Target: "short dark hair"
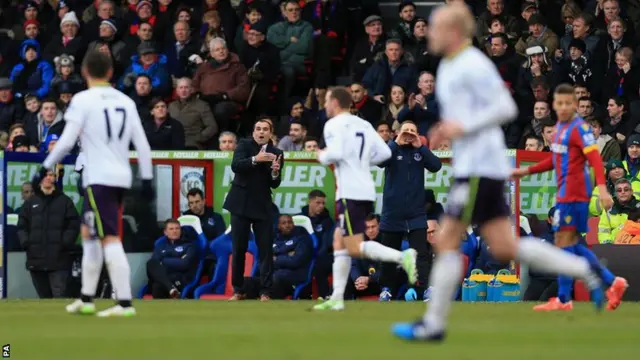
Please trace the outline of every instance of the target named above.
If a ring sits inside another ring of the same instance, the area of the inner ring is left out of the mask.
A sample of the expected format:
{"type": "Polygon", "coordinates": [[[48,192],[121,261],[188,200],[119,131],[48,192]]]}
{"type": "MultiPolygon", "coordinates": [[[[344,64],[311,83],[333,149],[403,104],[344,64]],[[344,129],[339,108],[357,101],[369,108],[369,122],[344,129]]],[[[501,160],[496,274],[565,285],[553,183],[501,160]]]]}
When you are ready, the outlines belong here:
{"type": "Polygon", "coordinates": [[[380,121],[376,124],[375,129],[378,130],[378,128],[382,126],[387,126],[391,131],[391,127],[386,121],[382,120],[383,121],[380,121]]]}
{"type": "Polygon", "coordinates": [[[302,120],[298,119],[295,119],[291,121],[289,125],[290,125],[289,128],[294,124],[300,125],[302,128],[302,129],[306,130],[307,126],[306,125],[302,120]]]}
{"type": "Polygon", "coordinates": [[[305,137],[303,141],[303,145],[310,141],[315,141],[318,145],[319,143],[319,142],[317,138],[310,136],[306,136],[308,137],[305,137]]]}
{"type": "Polygon", "coordinates": [[[544,145],[542,138],[534,134],[530,134],[525,137],[525,142],[530,139],[535,139],[540,145],[544,145]]]}
{"type": "Polygon", "coordinates": [[[585,12],[583,12],[581,13],[574,18],[577,19],[581,19],[584,21],[585,25],[591,27],[594,22],[595,18],[591,13],[585,12]]]}
{"type": "Polygon", "coordinates": [[[507,36],[505,33],[499,32],[501,33],[492,34],[490,40],[491,40],[494,38],[498,38],[502,39],[502,44],[504,45],[508,45],[509,43],[509,41],[507,36]]]}
{"type": "Polygon", "coordinates": [[[597,125],[600,127],[602,127],[602,120],[593,115],[589,115],[583,120],[586,122],[591,126],[593,127],[593,125],[597,125]]]}
{"type": "Polygon", "coordinates": [[[176,224],[180,226],[180,222],[177,219],[173,218],[168,218],[168,219],[164,221],[163,229],[166,229],[169,224],[176,224]]]}
{"type": "Polygon", "coordinates": [[[372,213],[366,216],[365,221],[370,221],[377,220],[375,221],[380,222],[380,216],[374,213],[372,213]]]}
{"type": "Polygon", "coordinates": [[[198,195],[200,196],[200,198],[204,199],[204,194],[202,190],[198,188],[190,188],[187,194],[187,198],[190,197],[198,195]]]}
{"type": "Polygon", "coordinates": [[[572,85],[564,83],[557,86],[554,93],[556,95],[574,95],[574,89],[572,85]]]}
{"type": "Polygon", "coordinates": [[[313,199],[318,197],[325,198],[327,197],[325,193],[323,191],[317,189],[311,190],[308,195],[309,200],[310,199],[313,199]]]}
{"type": "Polygon", "coordinates": [[[85,56],[83,60],[83,66],[86,70],[88,75],[93,78],[102,79],[107,78],[109,71],[111,71],[113,67],[111,57],[97,50],[93,50],[88,52],[85,56]]]}
{"type": "Polygon", "coordinates": [[[624,106],[626,109],[626,102],[624,98],[620,96],[613,96],[608,99],[610,100],[614,100],[617,106],[624,106]]]}
{"type": "Polygon", "coordinates": [[[329,98],[337,101],[339,106],[343,109],[350,109],[352,102],[352,98],[350,92],[343,86],[337,86],[329,88],[329,98]]]}
{"type": "Polygon", "coordinates": [[[578,100],[578,102],[583,101],[587,101],[591,102],[592,100],[591,98],[587,96],[582,96],[584,97],[580,97],[578,100]]]}
{"type": "Polygon", "coordinates": [[[41,105],[44,105],[46,103],[52,103],[56,105],[56,109],[58,107],[58,103],[56,98],[49,96],[48,96],[41,101],[41,105]]]}
{"type": "Polygon", "coordinates": [[[286,0],[285,2],[284,0],[285,6],[286,8],[286,5],[290,4],[294,4],[299,7],[301,7],[299,1],[295,0],[286,0]]]}

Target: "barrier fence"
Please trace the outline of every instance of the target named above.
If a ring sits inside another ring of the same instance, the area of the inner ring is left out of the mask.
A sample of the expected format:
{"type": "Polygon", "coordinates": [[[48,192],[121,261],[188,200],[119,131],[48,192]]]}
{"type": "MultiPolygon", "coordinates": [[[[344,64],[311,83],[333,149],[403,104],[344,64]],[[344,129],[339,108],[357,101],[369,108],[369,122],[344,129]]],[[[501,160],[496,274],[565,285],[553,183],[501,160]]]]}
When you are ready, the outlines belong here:
{"type": "MultiPolygon", "coordinates": [[[[190,188],[199,188],[204,192],[206,203],[222,214],[228,225],[229,214],[222,206],[234,175],[231,169],[232,153],[224,152],[177,151],[153,151],[155,199],[151,215],[147,207],[135,200],[139,184],[135,183],[131,193],[125,197],[123,242],[128,252],[151,251],[154,241],[161,233],[159,223],[170,217],[177,217],[187,209],[186,194],[190,188]]],[[[307,204],[307,194],[314,189],[322,190],[327,196],[327,208],[333,217],[335,210],[332,205],[335,201],[335,177],[332,169],[316,162],[314,153],[300,152],[286,152],[281,186],[273,191],[274,202],[282,213],[299,213],[301,208],[307,204]]],[[[21,186],[30,181],[44,159],[43,154],[0,152],[0,190],[3,195],[0,220],[0,272],[2,276],[0,296],[5,298],[6,280],[6,255],[8,243],[15,243],[18,239],[7,239],[7,213],[13,213],[22,205],[21,186]]],[[[555,202],[555,181],[552,172],[523,178],[520,182],[508,181],[504,189],[516,223],[518,213],[533,214],[545,219],[549,209],[555,202]]],[[[424,188],[433,190],[439,203],[446,204],[448,190],[452,179],[451,152],[435,152],[443,161],[443,168],[437,173],[426,173],[424,188]]],[[[62,181],[63,189],[80,210],[82,200],[76,188],[78,174],[74,170],[75,156],[68,156],[63,161],[64,176],[62,181]]],[[[542,160],[548,154],[509,150],[505,152],[513,166],[526,165],[542,160]]],[[[382,194],[384,182],[384,169],[373,167],[372,171],[377,191],[376,213],[380,213],[382,206],[382,194]]],[[[137,175],[136,153],[132,151],[131,158],[132,166],[137,175]]]]}

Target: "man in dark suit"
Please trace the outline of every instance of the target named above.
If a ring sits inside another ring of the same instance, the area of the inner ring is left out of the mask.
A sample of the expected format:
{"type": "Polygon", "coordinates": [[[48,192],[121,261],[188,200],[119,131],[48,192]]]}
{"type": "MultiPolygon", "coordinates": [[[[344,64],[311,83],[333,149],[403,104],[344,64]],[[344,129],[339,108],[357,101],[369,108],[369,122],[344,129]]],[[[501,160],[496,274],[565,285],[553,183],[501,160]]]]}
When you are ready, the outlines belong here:
{"type": "Polygon", "coordinates": [[[279,187],[281,180],[280,170],[284,165],[283,152],[271,144],[273,124],[269,118],[262,118],[257,121],[254,126],[252,139],[244,139],[240,141],[234,154],[231,166],[235,176],[223,207],[231,213],[232,255],[232,282],[234,289],[234,296],[229,300],[243,300],[246,296],[244,285],[245,254],[247,249],[252,225],[258,249],[260,267],[261,301],[269,300],[272,285],[273,265],[273,209],[271,193],[271,189],[279,187]]]}

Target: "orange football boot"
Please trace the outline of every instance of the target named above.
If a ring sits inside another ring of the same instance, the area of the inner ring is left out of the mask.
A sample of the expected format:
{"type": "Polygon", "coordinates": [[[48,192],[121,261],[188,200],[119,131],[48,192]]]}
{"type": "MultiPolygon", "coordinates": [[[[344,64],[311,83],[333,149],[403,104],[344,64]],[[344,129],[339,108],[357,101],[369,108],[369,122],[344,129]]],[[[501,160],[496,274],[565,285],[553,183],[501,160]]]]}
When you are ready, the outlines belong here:
{"type": "Polygon", "coordinates": [[[546,312],[555,311],[571,311],[573,308],[572,300],[566,303],[562,303],[557,297],[553,297],[546,303],[534,306],[533,311],[542,311],[546,312]]]}
{"type": "Polygon", "coordinates": [[[607,310],[611,311],[617,309],[620,305],[622,301],[623,296],[629,286],[627,280],[621,277],[616,277],[613,283],[606,292],[606,296],[608,301],[607,310]]]}

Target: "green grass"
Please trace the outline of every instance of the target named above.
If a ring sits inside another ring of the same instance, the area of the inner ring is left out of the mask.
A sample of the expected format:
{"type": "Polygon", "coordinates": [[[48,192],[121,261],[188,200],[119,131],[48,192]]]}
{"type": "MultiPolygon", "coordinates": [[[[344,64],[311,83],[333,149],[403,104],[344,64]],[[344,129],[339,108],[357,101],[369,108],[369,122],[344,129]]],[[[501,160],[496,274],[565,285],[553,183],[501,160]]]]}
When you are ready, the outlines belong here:
{"type": "MultiPolygon", "coordinates": [[[[11,344],[11,358],[20,360],[59,359],[69,360],[218,359],[242,360],[247,359],[311,360],[438,359],[465,360],[555,360],[605,359],[616,360],[638,359],[640,346],[640,303],[624,303],[617,311],[596,314],[589,303],[576,304],[572,313],[533,313],[530,304],[455,304],[447,340],[445,344],[409,344],[393,338],[388,330],[395,321],[415,320],[424,310],[423,303],[408,303],[348,302],[346,311],[339,313],[315,313],[307,311],[313,303],[307,301],[262,303],[254,301],[237,302],[185,301],[136,301],[138,316],[133,318],[101,318],[69,315],[64,312],[65,301],[0,301],[0,344],[11,344]]],[[[107,301],[98,303],[100,310],[112,304],[107,301]]]]}

